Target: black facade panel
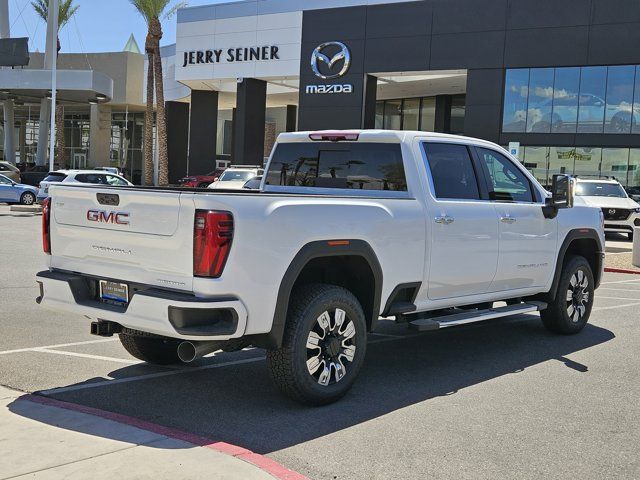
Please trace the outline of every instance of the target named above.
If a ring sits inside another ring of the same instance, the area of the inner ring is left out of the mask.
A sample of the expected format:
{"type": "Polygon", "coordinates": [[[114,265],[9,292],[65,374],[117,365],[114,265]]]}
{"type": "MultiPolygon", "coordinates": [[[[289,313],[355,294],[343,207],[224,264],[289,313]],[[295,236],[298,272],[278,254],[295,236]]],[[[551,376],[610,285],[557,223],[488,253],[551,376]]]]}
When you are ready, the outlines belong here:
{"type": "Polygon", "coordinates": [[[324,80],[312,75],[300,76],[300,90],[299,95],[301,107],[324,107],[324,106],[336,108],[347,107],[361,107],[363,99],[364,74],[349,74],[336,81],[328,80],[324,80]],[[306,93],[307,86],[324,85],[332,85],[335,84],[348,84],[353,86],[353,93],[333,93],[329,94],[315,93],[306,93]]]}
{"type": "Polygon", "coordinates": [[[466,105],[501,105],[503,95],[504,69],[472,69],[467,71],[467,82],[466,105]]]}
{"type": "Polygon", "coordinates": [[[340,41],[356,39],[361,39],[365,37],[366,17],[367,8],[364,6],[322,10],[316,10],[304,13],[302,39],[303,43],[307,42],[340,41]]]}
{"type": "MultiPolygon", "coordinates": [[[[591,0],[510,0],[510,5],[507,26],[508,29],[519,29],[553,27],[564,27],[584,25],[589,25],[591,12],[591,0]]],[[[609,3],[614,3],[618,0],[613,0],[609,3]]],[[[485,0],[484,3],[491,0],[485,0]]]]}
{"type": "Polygon", "coordinates": [[[188,175],[203,175],[215,169],[216,163],[217,126],[218,114],[218,91],[206,91],[192,90],[191,95],[191,107],[189,135],[189,156],[188,175]]]}
{"type": "Polygon", "coordinates": [[[188,135],[189,129],[189,103],[175,102],[170,101],[165,104],[166,109],[167,131],[168,167],[169,173],[169,183],[174,184],[180,179],[187,175],[187,156],[189,139],[188,135]]]}
{"type": "Polygon", "coordinates": [[[495,142],[500,141],[500,133],[501,109],[500,105],[468,105],[466,108],[464,129],[465,135],[476,137],[495,142]]]}
{"type": "Polygon", "coordinates": [[[395,37],[422,36],[431,34],[432,18],[432,3],[423,1],[403,4],[401,9],[398,4],[379,5],[371,6],[367,9],[366,21],[366,36],[378,38],[389,37],[395,37]]]}
{"type": "Polygon", "coordinates": [[[596,25],[591,27],[590,45],[588,59],[589,64],[596,65],[623,64],[627,63],[632,64],[636,64],[640,63],[640,23],[626,23],[622,24],[596,25]]]}
{"type": "Polygon", "coordinates": [[[593,5],[592,24],[622,23],[631,22],[640,22],[640,3],[636,0],[592,0],[593,5]]]}
{"type": "Polygon", "coordinates": [[[498,31],[494,32],[481,32],[432,35],[431,59],[430,70],[456,69],[479,68],[501,68],[503,64],[504,41],[505,31],[498,31]]]}
{"type": "Polygon", "coordinates": [[[28,45],[29,38],[12,38],[0,39],[0,66],[17,67],[28,66],[30,59],[28,45]]]}
{"type": "Polygon", "coordinates": [[[238,84],[237,91],[237,105],[234,126],[235,133],[234,140],[234,164],[243,165],[262,165],[264,158],[266,98],[267,85],[265,81],[252,78],[245,78],[243,82],[238,84]]]}
{"type": "Polygon", "coordinates": [[[364,70],[368,73],[408,71],[418,71],[429,70],[430,60],[430,36],[415,36],[411,37],[377,38],[367,38],[365,55],[364,70]]]}
{"type": "Polygon", "coordinates": [[[336,129],[356,129],[361,128],[362,118],[362,107],[343,107],[338,109],[330,107],[309,107],[305,109],[304,115],[300,115],[298,128],[302,131],[311,130],[336,129]]]}
{"type": "Polygon", "coordinates": [[[504,30],[507,14],[508,0],[495,0],[482,2],[477,0],[448,0],[434,3],[433,28],[433,34],[472,32],[498,30],[504,30]]]}
{"type": "Polygon", "coordinates": [[[583,26],[581,27],[549,28],[541,29],[513,30],[507,32],[506,41],[505,64],[506,68],[529,67],[585,65],[587,61],[589,42],[589,27],[583,26]]]}

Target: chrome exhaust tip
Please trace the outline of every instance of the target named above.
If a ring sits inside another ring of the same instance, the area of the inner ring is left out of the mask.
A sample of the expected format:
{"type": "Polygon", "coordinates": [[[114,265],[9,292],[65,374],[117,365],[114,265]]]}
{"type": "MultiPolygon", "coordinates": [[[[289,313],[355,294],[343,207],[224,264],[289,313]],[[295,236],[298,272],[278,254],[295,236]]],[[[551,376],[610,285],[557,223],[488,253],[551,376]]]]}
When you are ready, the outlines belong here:
{"type": "Polygon", "coordinates": [[[221,342],[217,341],[209,341],[199,342],[183,341],[178,345],[177,352],[178,358],[184,363],[190,363],[208,354],[216,351],[221,348],[221,342]]]}

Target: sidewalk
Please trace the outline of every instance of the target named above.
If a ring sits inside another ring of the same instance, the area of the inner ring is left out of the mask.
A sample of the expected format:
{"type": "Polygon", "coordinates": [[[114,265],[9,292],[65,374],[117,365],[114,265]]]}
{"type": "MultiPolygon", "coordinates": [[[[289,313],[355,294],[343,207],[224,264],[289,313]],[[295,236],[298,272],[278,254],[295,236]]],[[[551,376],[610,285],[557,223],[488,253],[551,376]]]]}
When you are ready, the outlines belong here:
{"type": "Polygon", "coordinates": [[[128,418],[101,411],[29,395],[0,387],[0,479],[16,478],[45,479],[88,479],[98,480],[129,479],[170,480],[180,479],[271,480],[275,478],[290,479],[304,479],[301,475],[289,471],[269,460],[246,450],[226,444],[208,444],[195,438],[189,440],[189,435],[129,418],[134,425],[122,423],[128,418]],[[264,470],[273,472],[273,476],[264,470]]]}

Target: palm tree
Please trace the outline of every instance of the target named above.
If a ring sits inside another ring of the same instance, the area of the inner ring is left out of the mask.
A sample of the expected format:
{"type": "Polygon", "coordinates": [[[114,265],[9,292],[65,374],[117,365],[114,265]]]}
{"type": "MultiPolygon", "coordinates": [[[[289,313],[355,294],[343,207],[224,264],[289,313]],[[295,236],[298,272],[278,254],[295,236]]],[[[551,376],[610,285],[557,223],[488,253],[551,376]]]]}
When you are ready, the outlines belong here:
{"type": "MultiPolygon", "coordinates": [[[[66,162],[66,149],[64,131],[64,108],[59,102],[56,108],[56,131],[58,132],[57,139],[57,151],[58,163],[64,166],[66,162]]],[[[59,4],[58,33],[68,23],[78,10],[79,5],[73,5],[73,0],[61,0],[59,4]]],[[[48,0],[33,0],[31,3],[36,13],[43,19],[45,23],[48,21],[48,0]]],[[[57,38],[57,51],[59,52],[61,48],[59,36],[57,38]]]]}
{"type": "Polygon", "coordinates": [[[144,176],[146,185],[151,185],[153,181],[153,115],[154,85],[155,83],[156,117],[159,163],[158,170],[158,185],[168,185],[168,161],[166,119],[164,99],[162,65],[160,53],[160,41],[163,35],[160,18],[167,18],[174,14],[178,9],[184,6],[185,2],[180,2],[169,8],[170,0],[130,0],[131,3],[146,21],[148,29],[145,45],[145,50],[148,57],[147,84],[147,105],[145,117],[144,146],[144,176]]]}

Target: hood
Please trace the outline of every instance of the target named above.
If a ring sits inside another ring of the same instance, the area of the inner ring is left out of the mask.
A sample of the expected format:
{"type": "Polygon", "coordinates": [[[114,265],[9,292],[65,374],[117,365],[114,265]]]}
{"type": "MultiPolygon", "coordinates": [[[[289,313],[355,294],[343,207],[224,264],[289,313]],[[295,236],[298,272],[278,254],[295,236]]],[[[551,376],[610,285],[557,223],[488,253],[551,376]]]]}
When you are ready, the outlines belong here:
{"type": "Polygon", "coordinates": [[[242,190],[245,183],[246,183],[245,179],[240,181],[218,181],[211,184],[208,188],[216,190],[221,189],[242,190]]]}
{"type": "Polygon", "coordinates": [[[612,208],[629,209],[640,208],[640,204],[629,198],[608,197],[594,196],[577,196],[587,205],[602,208],[612,208]]]}

